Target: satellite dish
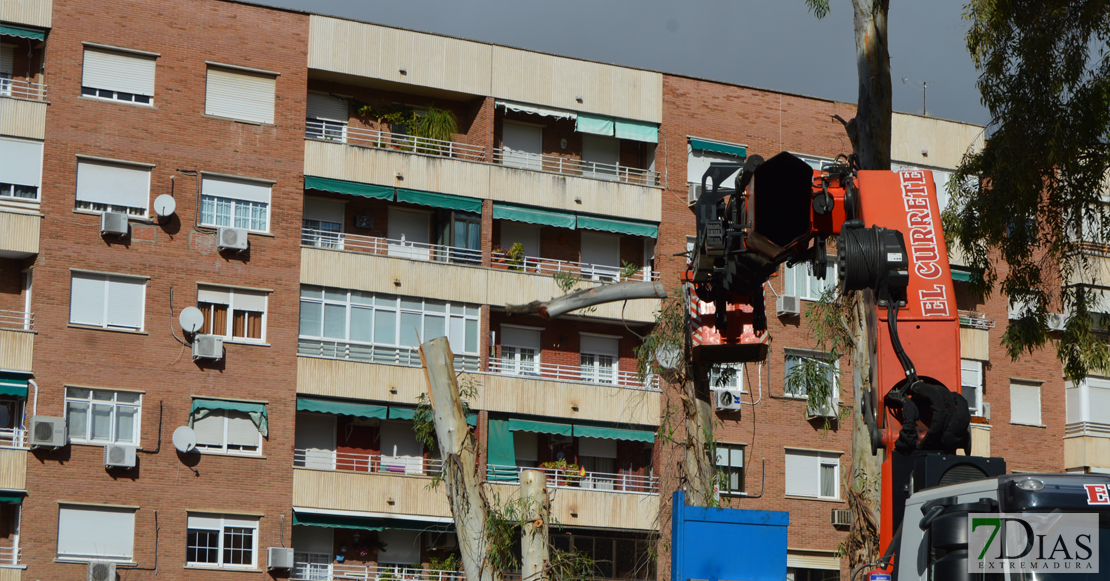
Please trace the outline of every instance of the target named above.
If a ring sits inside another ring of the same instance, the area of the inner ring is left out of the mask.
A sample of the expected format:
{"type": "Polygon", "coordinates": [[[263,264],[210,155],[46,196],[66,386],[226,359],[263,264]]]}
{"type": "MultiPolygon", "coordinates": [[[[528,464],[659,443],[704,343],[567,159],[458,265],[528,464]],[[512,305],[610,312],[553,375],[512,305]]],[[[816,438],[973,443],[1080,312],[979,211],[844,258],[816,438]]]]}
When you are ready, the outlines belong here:
{"type": "Polygon", "coordinates": [[[669,344],[662,344],[655,349],[654,356],[656,361],[662,369],[671,370],[678,368],[680,366],[682,358],[682,353],[675,345],[669,344]]]}
{"type": "Polygon", "coordinates": [[[179,314],[179,321],[184,332],[192,334],[197,332],[204,323],[204,315],[197,307],[187,307],[179,314]]]}
{"type": "Polygon", "coordinates": [[[197,437],[193,429],[187,426],[182,426],[175,429],[172,438],[173,443],[178,452],[184,453],[188,453],[192,451],[196,448],[197,441],[197,437]]]}
{"type": "Polygon", "coordinates": [[[176,205],[176,201],[172,196],[164,194],[157,197],[153,207],[156,214],[160,217],[168,217],[175,213],[176,205]]]}

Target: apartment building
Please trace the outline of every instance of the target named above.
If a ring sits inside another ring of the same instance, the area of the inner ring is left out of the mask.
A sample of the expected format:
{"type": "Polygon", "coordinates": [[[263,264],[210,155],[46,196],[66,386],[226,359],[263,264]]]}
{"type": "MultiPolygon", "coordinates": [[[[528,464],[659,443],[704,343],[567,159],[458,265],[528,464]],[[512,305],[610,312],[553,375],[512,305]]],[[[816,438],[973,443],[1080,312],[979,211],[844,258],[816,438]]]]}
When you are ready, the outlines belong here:
{"type": "MultiPolygon", "coordinates": [[[[225,579],[250,571],[292,579],[376,579],[390,576],[459,578],[442,563],[458,546],[446,496],[432,485],[442,464],[412,430],[416,404],[426,387],[416,347],[425,339],[447,336],[466,386],[490,496],[503,502],[515,497],[520,469],[542,468],[554,493],[552,545],[593,557],[599,579],[667,578],[669,499],[675,484],[675,447],[656,435],[676,406],[675,391],[658,377],[639,375],[634,350],[656,319],[657,299],[605,305],[554,321],[507,315],[504,307],[616,280],[660,280],[675,290],[694,223],[689,206],[707,163],[791,151],[818,167],[851,148],[833,114],[851,117],[852,105],[573,59],[317,15],[218,0],[163,4],[130,0],[9,0],[0,15],[0,515],[0,580],[83,578],[93,562],[110,562],[122,579],[225,579]],[[269,547],[293,549],[293,566],[270,568],[269,547]],[[194,334],[180,322],[186,306],[203,315],[194,334]],[[455,125],[431,138],[424,127],[450,117],[455,125]]],[[[740,366],[713,385],[737,393],[741,406],[716,410],[722,505],[791,512],[789,572],[795,581],[836,576],[850,461],[850,429],[834,411],[851,408],[850,365],[817,351],[802,316],[824,286],[803,268],[789,268],[769,284],[773,349],[765,364],[740,366]],[[843,384],[836,401],[814,410],[798,386],[787,388],[786,371],[803,358],[819,358],[843,384]]],[[[966,394],[976,394],[978,450],[1007,456],[1014,470],[1061,470],[1066,445],[1059,369],[1048,352],[1011,364],[996,353],[1004,303],[962,295],[966,394]],[[1037,377],[1038,417],[1033,419],[1031,387],[1037,377]]],[[[895,119],[895,160],[907,167],[947,170],[981,136],[975,127],[913,116],[895,119]]]]}

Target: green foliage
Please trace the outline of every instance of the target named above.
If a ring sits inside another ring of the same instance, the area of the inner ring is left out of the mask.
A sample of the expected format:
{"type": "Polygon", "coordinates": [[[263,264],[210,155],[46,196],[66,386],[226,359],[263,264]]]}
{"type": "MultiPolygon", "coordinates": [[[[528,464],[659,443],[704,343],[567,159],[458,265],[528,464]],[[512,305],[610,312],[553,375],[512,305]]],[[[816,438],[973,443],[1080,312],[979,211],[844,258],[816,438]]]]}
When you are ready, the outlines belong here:
{"type": "Polygon", "coordinates": [[[1057,353],[1069,378],[1079,379],[1091,371],[1110,372],[1110,356],[1105,337],[1093,335],[1090,329],[1096,312],[1107,310],[1105,299],[1090,289],[1110,286],[1110,281],[1101,280],[1092,251],[1105,258],[1110,234],[1110,209],[1103,199],[1110,181],[1110,5],[1103,1],[973,0],[964,11],[970,25],[966,43],[980,75],[978,86],[984,104],[990,112],[993,131],[982,152],[967,154],[949,182],[950,204],[944,216],[945,231],[956,239],[971,268],[982,273],[971,281],[974,289],[987,298],[997,289],[1023,312],[1019,319],[1011,323],[1001,339],[1012,359],[1045,346],[1051,338],[1047,323],[1048,312],[1065,312],[1071,317],[1056,343],[1057,353]]]}
{"type": "Polygon", "coordinates": [[[510,270],[523,270],[524,256],[525,258],[523,244],[519,242],[514,242],[506,253],[507,259],[506,261],[510,270]]]}
{"type": "Polygon", "coordinates": [[[445,557],[430,557],[428,569],[435,571],[459,571],[461,564],[461,556],[459,552],[455,551],[450,553],[445,557]]]}
{"type": "Polygon", "coordinates": [[[828,0],[804,0],[811,13],[819,19],[823,19],[830,12],[830,8],[828,0]]]}
{"type": "Polygon", "coordinates": [[[636,264],[622,260],[622,266],[619,277],[621,280],[628,279],[638,276],[641,270],[640,266],[636,264]]]}
{"type": "Polygon", "coordinates": [[[451,110],[437,108],[433,106],[427,109],[422,115],[418,115],[413,128],[413,135],[424,138],[441,141],[451,141],[454,134],[458,133],[458,128],[456,116],[451,110]]]}
{"type": "Polygon", "coordinates": [[[581,280],[581,278],[571,272],[563,271],[559,271],[552,275],[557,285],[564,294],[570,293],[581,280]]]}
{"type": "Polygon", "coordinates": [[[637,368],[641,381],[645,380],[649,375],[661,372],[674,373],[673,383],[680,383],[684,380],[685,374],[687,324],[682,286],[678,285],[669,293],[667,298],[663,300],[660,312],[651,331],[634,350],[637,361],[637,368]],[[662,370],[657,359],[657,354],[668,356],[673,355],[673,360],[667,363],[674,366],[674,370],[662,370]]]}
{"type": "Polygon", "coordinates": [[[495,571],[510,571],[521,567],[513,549],[521,543],[520,528],[530,520],[529,515],[535,512],[535,500],[530,498],[515,498],[502,502],[498,493],[494,491],[494,497],[490,502],[490,509],[487,515],[486,529],[488,534],[487,556],[495,571]]]}
{"type": "Polygon", "coordinates": [[[585,553],[581,552],[564,551],[554,547],[550,547],[550,570],[551,578],[555,581],[589,581],[596,578],[596,561],[585,553]]]}
{"type": "Polygon", "coordinates": [[[391,144],[391,146],[402,150],[435,155],[443,155],[447,153],[447,145],[431,142],[427,140],[449,142],[458,131],[457,118],[451,110],[437,108],[433,106],[421,113],[406,105],[388,104],[377,107],[357,100],[353,100],[356,114],[360,117],[389,125],[390,131],[394,133],[411,135],[414,139],[391,144]]]}
{"type": "MultiPolygon", "coordinates": [[[[433,450],[437,448],[433,412],[430,399],[426,393],[421,393],[417,398],[417,404],[413,418],[415,435],[417,440],[423,444],[426,449],[433,450]]],[[[469,401],[477,397],[478,389],[482,384],[468,375],[461,375],[458,379],[459,391],[464,417],[468,415],[471,409],[469,401]]]]}
{"type": "MultiPolygon", "coordinates": [[[[808,329],[814,340],[816,350],[826,353],[827,357],[800,357],[797,363],[785,378],[786,392],[807,395],[807,414],[827,405],[839,387],[839,376],[834,363],[854,345],[851,332],[847,325],[848,312],[847,303],[841,295],[838,285],[830,285],[822,293],[818,300],[809,306],[804,315],[808,329]]],[[[824,429],[830,428],[830,420],[825,417],[824,429]]]]}

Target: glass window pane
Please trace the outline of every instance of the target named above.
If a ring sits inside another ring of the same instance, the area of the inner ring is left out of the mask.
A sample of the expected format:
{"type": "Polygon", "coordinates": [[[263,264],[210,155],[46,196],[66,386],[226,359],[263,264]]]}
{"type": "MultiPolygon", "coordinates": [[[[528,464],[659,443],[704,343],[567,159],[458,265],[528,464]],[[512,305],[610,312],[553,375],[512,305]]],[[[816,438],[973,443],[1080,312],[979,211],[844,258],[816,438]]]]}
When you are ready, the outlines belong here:
{"type": "Polygon", "coordinates": [[[323,336],[328,338],[339,339],[345,339],[346,323],[346,307],[342,305],[336,305],[326,304],[324,307],[324,315],[323,336]]]}
{"type": "Polygon", "coordinates": [[[79,388],[67,388],[67,398],[86,399],[90,396],[91,390],[79,388]]]}
{"type": "Polygon", "coordinates": [[[424,320],[424,332],[422,340],[427,341],[433,338],[438,337],[445,336],[446,332],[446,318],[442,316],[425,315],[424,320]]]}
{"type": "Polygon", "coordinates": [[[135,432],[135,424],[138,408],[127,406],[122,406],[117,409],[116,420],[116,437],[115,441],[121,443],[135,443],[137,439],[135,432]]]}
{"type": "Polygon", "coordinates": [[[92,406],[91,421],[90,439],[94,440],[109,441],[111,436],[111,427],[112,405],[105,405],[95,404],[92,406]]]}
{"type": "Polygon", "coordinates": [[[446,312],[446,304],[441,302],[435,301],[425,301],[424,311],[429,312],[442,313],[446,312]]]}
{"type": "Polygon", "coordinates": [[[478,344],[478,322],[475,320],[466,320],[465,323],[466,327],[465,342],[465,351],[469,353],[477,353],[479,349],[478,344]]]}
{"type": "Polygon", "coordinates": [[[421,330],[421,315],[412,313],[402,313],[400,321],[400,345],[412,347],[418,347],[420,340],[418,336],[421,330]]]}
{"type": "Polygon", "coordinates": [[[397,313],[393,311],[376,310],[375,314],[373,342],[378,344],[391,345],[396,344],[396,335],[397,313]]]}
{"type": "Polygon", "coordinates": [[[465,309],[462,305],[456,304],[452,304],[450,307],[450,314],[455,315],[465,315],[465,309]]]}
{"type": "Polygon", "coordinates": [[[109,402],[114,401],[114,392],[110,391],[102,390],[94,390],[92,393],[92,399],[98,401],[105,401],[109,402]]]}
{"type": "Polygon", "coordinates": [[[122,403],[139,403],[142,394],[132,392],[116,392],[116,401],[122,403]]]}
{"type": "Polygon", "coordinates": [[[88,404],[83,403],[67,402],[67,423],[70,436],[74,438],[87,439],[87,424],[88,404]]]}
{"type": "Polygon", "coordinates": [[[466,309],[466,315],[473,317],[478,317],[479,313],[479,308],[475,307],[467,306],[466,309]]]}
{"type": "Polygon", "coordinates": [[[350,340],[355,341],[372,342],[372,320],[373,310],[368,308],[358,308],[352,307],[351,311],[350,330],[350,340]]]}
{"type": "Polygon", "coordinates": [[[476,250],[480,249],[480,224],[475,222],[470,222],[467,232],[468,232],[467,246],[466,247],[470,249],[476,250]]]}
{"type": "Polygon", "coordinates": [[[421,299],[417,299],[402,297],[400,300],[400,307],[403,309],[422,311],[424,307],[423,306],[423,302],[421,299]]]}
{"type": "Polygon", "coordinates": [[[323,298],[323,288],[318,286],[310,286],[306,285],[301,287],[301,298],[323,298]]]}
{"type": "Polygon", "coordinates": [[[299,333],[303,336],[320,336],[321,331],[322,313],[322,305],[319,303],[308,302],[302,301],[300,311],[300,322],[299,333]]]}
{"type": "Polygon", "coordinates": [[[371,305],[373,304],[373,294],[356,291],[352,291],[350,294],[350,299],[352,303],[371,305]]]}
{"type": "Polygon", "coordinates": [[[795,279],[797,271],[797,266],[785,268],[784,277],[784,294],[789,295],[798,295],[795,291],[795,279]]]}
{"type": "Polygon", "coordinates": [[[347,292],[342,290],[334,289],[324,289],[324,298],[327,300],[337,301],[341,301],[345,302],[347,299],[347,292]]]}
{"type": "Polygon", "coordinates": [[[836,497],[836,477],[835,479],[836,465],[822,464],[820,467],[820,484],[821,490],[820,495],[824,497],[836,497]]]}

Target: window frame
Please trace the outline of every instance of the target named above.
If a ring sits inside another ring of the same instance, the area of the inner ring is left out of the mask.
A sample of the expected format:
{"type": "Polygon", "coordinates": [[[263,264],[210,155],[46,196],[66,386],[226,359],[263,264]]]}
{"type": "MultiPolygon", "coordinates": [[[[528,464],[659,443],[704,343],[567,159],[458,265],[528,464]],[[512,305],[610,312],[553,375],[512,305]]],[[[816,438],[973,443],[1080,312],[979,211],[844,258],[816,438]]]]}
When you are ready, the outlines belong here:
{"type": "Polygon", "coordinates": [[[718,481],[719,494],[731,496],[747,496],[746,489],[746,460],[745,456],[746,444],[734,444],[717,442],[716,449],[715,467],[722,477],[718,481]],[[739,472],[739,490],[733,490],[730,485],[730,477],[733,472],[739,472]],[[736,466],[732,464],[736,454],[739,454],[740,466],[736,466]],[[727,457],[722,464],[722,451],[724,451],[727,457]],[[725,485],[722,489],[721,484],[725,485]]]}
{"type": "Polygon", "coordinates": [[[124,48],[99,45],[85,42],[83,46],[82,59],[82,75],[80,89],[80,93],[82,97],[106,101],[131,104],[154,108],[154,93],[156,88],[157,70],[157,61],[160,57],[160,54],[124,48]],[[94,53],[104,53],[113,55],[117,58],[132,59],[136,61],[151,60],[150,95],[120,90],[120,88],[97,87],[89,85],[85,85],[88,55],[90,51],[94,53]]]}
{"type": "Polygon", "coordinates": [[[257,125],[275,125],[278,108],[277,103],[277,79],[281,73],[210,61],[206,61],[204,115],[213,118],[257,125]],[[213,72],[217,73],[217,78],[221,75],[238,76],[242,78],[267,79],[272,83],[271,92],[268,96],[259,94],[254,96],[254,107],[260,106],[268,110],[269,116],[256,115],[240,116],[234,114],[243,112],[213,106],[210,102],[213,97],[225,98],[232,96],[221,92],[225,87],[213,88],[221,83],[213,83],[213,72]]]}
{"type": "Polygon", "coordinates": [[[21,184],[13,182],[2,182],[4,176],[0,176],[0,202],[42,203],[42,182],[44,147],[44,142],[28,139],[23,139],[12,136],[0,136],[0,141],[24,144],[29,147],[38,147],[38,175],[36,185],[21,184]],[[16,188],[34,188],[34,197],[27,197],[16,195],[16,188]]]}
{"type": "Polygon", "coordinates": [[[155,166],[150,164],[120,160],[112,160],[79,155],[77,159],[77,172],[78,178],[75,190],[74,211],[101,214],[107,212],[125,213],[130,218],[146,218],[150,215],[152,170],[155,166]],[[80,175],[82,163],[88,166],[105,166],[144,172],[146,181],[144,197],[144,206],[128,206],[78,199],[81,194],[80,186],[81,180],[80,175]]]}
{"type": "Polygon", "coordinates": [[[138,509],[137,507],[130,507],[106,505],[95,505],[64,503],[59,503],[57,533],[55,545],[55,555],[57,560],[67,562],[111,561],[118,563],[134,563],[135,553],[135,519],[138,509]],[[62,544],[69,535],[62,532],[65,519],[62,512],[67,511],[81,512],[81,511],[119,514],[124,513],[130,513],[132,538],[130,555],[91,555],[73,552],[63,552],[62,544]]]}
{"type": "Polygon", "coordinates": [[[210,331],[206,333],[223,337],[225,343],[267,345],[267,331],[269,299],[271,293],[267,291],[234,287],[225,287],[217,285],[198,285],[197,308],[201,310],[205,318],[201,331],[210,331]],[[255,313],[260,312],[249,309],[235,309],[235,299],[237,291],[242,296],[250,295],[261,298],[263,302],[263,310],[261,311],[260,334],[258,338],[234,336],[235,323],[234,319],[236,312],[255,313]],[[228,293],[227,313],[225,315],[225,333],[214,333],[212,329],[208,327],[209,321],[209,314],[214,306],[221,303],[204,302],[200,301],[200,292],[202,288],[228,293]]]}
{"type": "Polygon", "coordinates": [[[983,399],[985,382],[984,373],[984,366],[982,361],[973,359],[961,358],[961,375],[960,379],[961,393],[968,402],[969,406],[969,410],[972,416],[981,417],[984,415],[983,399]],[[977,374],[977,383],[969,383],[968,378],[968,372],[973,372],[977,374]],[[967,387],[974,390],[974,399],[968,398],[967,387]]]}
{"type": "Polygon", "coordinates": [[[71,270],[70,301],[70,307],[68,317],[68,324],[79,327],[130,332],[145,332],[145,300],[149,277],[130,275],[113,274],[76,270],[71,270]],[[142,297],[139,316],[140,324],[138,328],[127,326],[109,325],[107,314],[109,303],[110,279],[129,279],[142,282],[142,297]],[[103,307],[104,313],[102,325],[93,324],[73,321],[73,281],[75,276],[92,277],[102,277],[105,285],[105,298],[103,307]]]}
{"type": "Polygon", "coordinates": [[[783,264],[783,295],[798,296],[801,300],[813,302],[820,300],[822,293],[829,288],[836,286],[838,282],[837,278],[836,259],[835,255],[828,255],[828,265],[826,269],[826,276],[824,280],[818,278],[811,272],[811,266],[809,262],[803,262],[790,266],[783,264]],[[810,289],[815,284],[820,287],[821,292],[814,296],[810,289]],[[804,280],[805,293],[798,293],[798,284],[804,280]],[[788,289],[788,282],[793,288],[788,289]]]}
{"type": "Polygon", "coordinates": [[[64,411],[66,420],[68,439],[71,444],[98,446],[115,445],[133,446],[137,448],[141,447],[141,429],[142,405],[143,393],[126,390],[101,389],[66,385],[64,393],[64,411]],[[110,436],[107,440],[99,440],[91,437],[93,428],[92,415],[94,405],[110,405],[111,409],[109,422],[110,436]],[[117,432],[118,412],[120,408],[134,408],[133,442],[121,442],[117,432]],[[81,437],[75,436],[73,432],[73,424],[70,420],[70,403],[77,405],[86,403],[85,436],[81,437]],[[136,403],[117,401],[120,393],[136,395],[138,399],[136,403]],[[110,392],[112,396],[112,401],[95,399],[93,395],[97,392],[110,392]],[[89,392],[86,398],[78,398],[71,395],[71,390],[84,390],[89,392]]]}
{"type": "Polygon", "coordinates": [[[785,485],[803,475],[792,475],[788,472],[790,461],[785,462],[784,469],[784,496],[829,501],[842,501],[840,478],[841,466],[841,457],[844,453],[831,451],[794,448],[785,448],[785,457],[813,457],[816,471],[812,476],[816,483],[816,494],[812,495],[800,493],[796,490],[791,492],[785,485]],[[821,495],[821,478],[823,466],[834,466],[833,477],[834,496],[821,495]]]}
{"type": "Polygon", "coordinates": [[[273,182],[269,180],[202,172],[201,182],[200,206],[197,213],[197,225],[212,228],[230,227],[237,228],[245,228],[248,232],[255,233],[270,234],[272,230],[273,182]],[[264,184],[267,190],[266,202],[206,193],[206,182],[210,179],[214,181],[225,181],[244,182],[252,184],[264,184]],[[265,215],[262,219],[264,228],[254,228],[255,217],[253,211],[255,205],[260,206],[265,215]],[[240,205],[245,205],[247,209],[246,219],[249,226],[239,226],[236,222],[239,218],[238,213],[240,205]],[[229,224],[218,224],[221,215],[219,210],[222,204],[229,204],[228,216],[229,224]],[[206,221],[206,216],[210,212],[211,221],[206,221]]]}
{"type": "Polygon", "coordinates": [[[537,376],[541,375],[542,347],[542,328],[501,324],[501,338],[500,373],[514,375],[537,376]],[[536,340],[532,345],[523,345],[528,341],[518,341],[505,338],[512,336],[505,329],[510,329],[520,332],[534,333],[536,340]],[[525,351],[532,351],[532,358],[526,368],[524,359],[525,351]]]}
{"type": "Polygon", "coordinates": [[[616,385],[620,383],[619,373],[620,353],[620,337],[582,332],[580,336],[579,361],[579,372],[580,380],[585,382],[606,385],[616,385]],[[581,339],[587,337],[615,341],[616,345],[614,351],[604,354],[601,349],[590,350],[583,347],[581,339]],[[603,371],[605,368],[602,363],[602,357],[611,358],[611,364],[608,366],[610,377],[606,378],[603,371]]]}
{"type": "Polygon", "coordinates": [[[742,393],[747,393],[747,389],[744,375],[746,366],[742,363],[720,363],[710,366],[709,371],[709,381],[710,389],[714,391],[728,390],[733,391],[738,391],[742,393]],[[720,370],[721,367],[728,367],[734,369],[733,378],[733,382],[729,384],[719,385],[718,382],[722,379],[724,374],[720,370]]]}
{"type": "Polygon", "coordinates": [[[1031,381],[1024,381],[1011,378],[1010,383],[1010,414],[1009,423],[1012,425],[1018,425],[1034,427],[1045,427],[1043,420],[1043,383],[1031,381]],[[1023,388],[1035,388],[1037,392],[1037,419],[1036,423],[1024,421],[1016,421],[1014,412],[1015,410],[1014,390],[1015,386],[1019,386],[1023,388]]]}
{"type": "Polygon", "coordinates": [[[251,417],[243,412],[232,412],[222,410],[209,410],[209,414],[204,419],[206,419],[217,416],[222,417],[223,431],[220,448],[216,448],[208,444],[196,443],[196,450],[202,454],[232,456],[261,457],[263,454],[263,444],[265,439],[255,425],[258,436],[258,444],[256,450],[229,449],[228,438],[228,413],[243,413],[249,422],[251,417]]]}
{"type": "Polygon", "coordinates": [[[784,397],[796,399],[808,399],[808,385],[803,393],[791,392],[788,379],[790,372],[787,361],[792,358],[797,359],[812,359],[829,366],[832,376],[831,380],[833,387],[832,398],[839,403],[839,387],[841,382],[840,375],[839,359],[834,358],[828,353],[785,348],[784,353],[784,380],[783,385],[784,397]]]}
{"type": "Polygon", "coordinates": [[[213,568],[239,570],[257,569],[259,557],[259,518],[249,516],[206,513],[189,511],[187,516],[186,539],[186,560],[185,567],[190,568],[213,568]],[[251,559],[251,564],[240,564],[224,563],[225,554],[225,540],[229,529],[250,529],[252,540],[250,549],[251,559]],[[189,561],[190,544],[189,537],[195,531],[216,532],[217,544],[215,548],[205,548],[206,551],[214,550],[216,554],[216,561],[189,561]],[[202,519],[219,521],[219,529],[201,528],[201,523],[193,524],[194,514],[198,522],[202,519]]]}

